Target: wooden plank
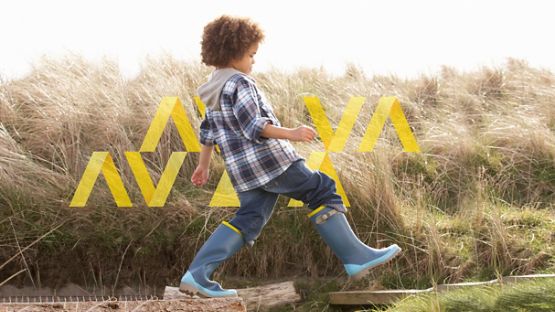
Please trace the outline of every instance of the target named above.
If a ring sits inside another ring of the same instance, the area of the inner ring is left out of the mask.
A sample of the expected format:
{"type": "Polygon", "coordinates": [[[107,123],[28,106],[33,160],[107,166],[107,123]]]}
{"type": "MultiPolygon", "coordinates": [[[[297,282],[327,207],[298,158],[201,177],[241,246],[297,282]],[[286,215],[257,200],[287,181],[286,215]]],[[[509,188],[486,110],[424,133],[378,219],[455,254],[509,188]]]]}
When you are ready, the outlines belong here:
{"type": "Polygon", "coordinates": [[[369,291],[353,291],[331,292],[329,293],[330,303],[336,305],[358,305],[381,304],[389,304],[405,297],[429,291],[427,290],[422,290],[408,289],[406,290],[391,290],[369,291]]]}
{"type": "Polygon", "coordinates": [[[237,312],[245,312],[247,311],[242,299],[237,297],[233,298],[218,298],[196,299],[164,300],[128,301],[114,301],[96,302],[92,301],[80,302],[41,303],[0,303],[0,311],[13,311],[46,312],[57,311],[61,312],[80,311],[123,311],[148,312],[152,311],[199,312],[218,312],[222,311],[237,312]]]}
{"type": "MultiPolygon", "coordinates": [[[[277,306],[281,306],[294,303],[300,301],[301,299],[300,295],[296,292],[293,281],[284,282],[243,289],[237,289],[239,297],[243,299],[249,311],[266,310],[277,306]]],[[[166,286],[163,299],[175,299],[190,298],[189,296],[179,291],[178,287],[174,287],[166,286]]]]}
{"type": "Polygon", "coordinates": [[[280,283],[272,284],[252,288],[238,289],[238,295],[243,298],[247,306],[247,310],[252,311],[266,310],[274,307],[292,304],[301,300],[301,296],[296,291],[293,280],[280,283]]]}
{"type": "Polygon", "coordinates": [[[511,282],[515,282],[524,280],[529,279],[548,278],[555,278],[555,274],[538,274],[534,275],[529,275],[513,276],[509,276],[501,277],[501,282],[504,283],[511,282]]]}
{"type": "Polygon", "coordinates": [[[498,283],[512,283],[526,280],[546,278],[555,278],[555,274],[538,274],[534,275],[507,276],[489,281],[481,282],[470,282],[450,284],[441,284],[431,288],[418,290],[418,289],[379,290],[366,290],[352,291],[330,292],[329,294],[330,304],[337,305],[359,305],[382,304],[391,304],[399,300],[408,296],[435,291],[439,292],[451,290],[464,287],[471,287],[497,284],[498,283]]]}

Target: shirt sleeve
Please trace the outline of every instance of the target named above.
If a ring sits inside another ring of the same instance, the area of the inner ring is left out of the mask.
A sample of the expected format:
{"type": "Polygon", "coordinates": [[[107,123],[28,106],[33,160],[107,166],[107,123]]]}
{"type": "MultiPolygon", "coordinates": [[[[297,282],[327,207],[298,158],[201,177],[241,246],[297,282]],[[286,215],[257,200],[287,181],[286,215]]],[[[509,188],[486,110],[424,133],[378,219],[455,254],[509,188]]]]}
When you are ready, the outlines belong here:
{"type": "Polygon", "coordinates": [[[238,122],[244,136],[249,140],[261,144],[269,138],[261,137],[261,133],[267,123],[273,123],[270,118],[261,116],[260,108],[256,91],[254,85],[244,79],[240,79],[237,83],[237,87],[235,95],[235,100],[232,106],[233,113],[238,122]]]}
{"type": "Polygon", "coordinates": [[[210,127],[209,121],[205,118],[202,122],[200,126],[200,143],[203,145],[209,146],[213,146],[215,143],[213,132],[211,128],[210,127]]]}

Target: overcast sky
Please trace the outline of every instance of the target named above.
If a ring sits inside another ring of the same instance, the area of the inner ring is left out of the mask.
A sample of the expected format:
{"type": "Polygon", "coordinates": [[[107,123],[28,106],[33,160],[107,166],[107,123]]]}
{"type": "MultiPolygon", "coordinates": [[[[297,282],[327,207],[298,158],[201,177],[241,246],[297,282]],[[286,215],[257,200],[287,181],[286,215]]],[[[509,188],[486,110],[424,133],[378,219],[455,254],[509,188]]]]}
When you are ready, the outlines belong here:
{"type": "Polygon", "coordinates": [[[124,76],[131,78],[137,74],[146,55],[156,56],[167,52],[179,59],[200,59],[200,42],[204,24],[223,14],[246,16],[259,23],[266,33],[265,42],[259,47],[254,71],[263,71],[273,66],[290,72],[299,66],[312,67],[322,66],[332,73],[341,75],[347,62],[358,64],[369,74],[392,74],[408,77],[437,72],[442,64],[462,70],[471,70],[483,65],[492,66],[505,64],[507,57],[525,59],[533,66],[547,68],[555,72],[555,46],[553,35],[555,28],[555,11],[553,1],[497,1],[477,0],[359,1],[217,1],[213,0],[179,1],[55,0],[45,1],[0,1],[0,29],[1,33],[0,74],[5,77],[17,78],[28,72],[32,62],[42,55],[59,56],[69,53],[78,53],[92,61],[98,61],[105,55],[118,61],[124,76]]]}

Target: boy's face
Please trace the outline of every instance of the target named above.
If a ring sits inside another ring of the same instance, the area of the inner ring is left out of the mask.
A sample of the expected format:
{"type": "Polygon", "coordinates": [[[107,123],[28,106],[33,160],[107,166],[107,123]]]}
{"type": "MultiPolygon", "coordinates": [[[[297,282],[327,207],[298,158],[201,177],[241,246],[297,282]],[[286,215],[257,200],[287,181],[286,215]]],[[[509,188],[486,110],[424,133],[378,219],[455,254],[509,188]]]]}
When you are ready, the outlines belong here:
{"type": "Polygon", "coordinates": [[[247,51],[241,58],[233,60],[230,65],[232,67],[239,71],[240,71],[246,74],[250,74],[252,70],[252,66],[255,62],[254,57],[258,49],[258,43],[254,43],[256,44],[251,45],[247,51]]]}

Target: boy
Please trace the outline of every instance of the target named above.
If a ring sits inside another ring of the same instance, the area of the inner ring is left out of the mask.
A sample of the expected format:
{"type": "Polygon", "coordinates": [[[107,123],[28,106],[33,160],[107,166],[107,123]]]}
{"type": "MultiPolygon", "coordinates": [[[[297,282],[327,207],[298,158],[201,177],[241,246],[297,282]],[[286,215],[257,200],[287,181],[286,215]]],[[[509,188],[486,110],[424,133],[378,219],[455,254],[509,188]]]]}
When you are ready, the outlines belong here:
{"type": "Polygon", "coordinates": [[[252,246],[271,216],[279,194],[303,201],[312,212],[307,214],[322,238],[343,263],[348,275],[356,279],[364,277],[371,268],[390,260],[402,250],[395,244],[383,249],[374,249],[365,245],[355,236],[344,215],[346,209],[332,179],[320,171],[311,171],[305,164],[305,159],[298,154],[288,140],[310,142],[317,134],[312,128],[303,125],[296,128],[282,128],[269,103],[257,88],[250,74],[259,43],[265,38],[259,26],[248,19],[230,17],[224,15],[205,26],[202,43],[202,63],[216,67],[209,80],[197,90],[206,108],[206,116],[200,127],[200,141],[202,145],[199,162],[191,178],[193,185],[202,186],[208,181],[209,165],[214,144],[218,144],[229,176],[240,201],[240,206],[233,219],[218,226],[198,252],[181,280],[180,291],[210,297],[238,296],[235,289],[222,289],[219,283],[210,280],[211,275],[220,263],[232,256],[245,245],[252,246]]]}

